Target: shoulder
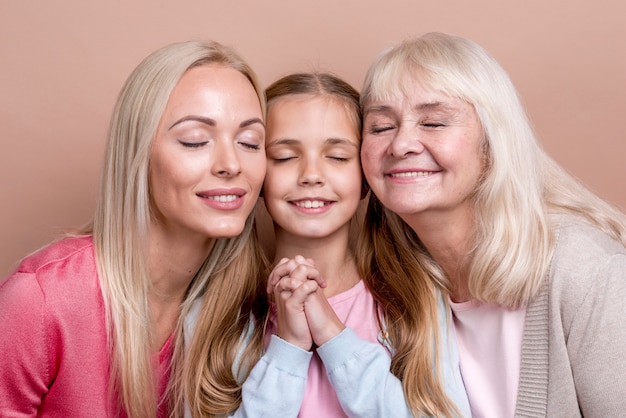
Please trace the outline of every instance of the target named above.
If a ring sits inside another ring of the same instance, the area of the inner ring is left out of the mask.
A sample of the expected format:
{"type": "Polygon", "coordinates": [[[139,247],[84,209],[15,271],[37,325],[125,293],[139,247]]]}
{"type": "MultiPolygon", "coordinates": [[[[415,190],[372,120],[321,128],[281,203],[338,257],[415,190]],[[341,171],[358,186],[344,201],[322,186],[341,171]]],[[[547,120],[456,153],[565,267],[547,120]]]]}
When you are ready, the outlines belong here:
{"type": "Polygon", "coordinates": [[[626,250],[622,243],[615,240],[595,226],[582,218],[570,215],[560,215],[552,218],[554,229],[556,254],[571,254],[572,252],[585,253],[591,256],[599,256],[609,254],[626,254],[626,250]]]}
{"type": "Polygon", "coordinates": [[[561,303],[576,306],[584,300],[588,301],[594,299],[594,295],[601,297],[603,293],[623,289],[626,285],[626,248],[619,242],[613,239],[601,230],[582,219],[572,216],[560,216],[556,221],[554,231],[555,246],[549,273],[550,286],[552,299],[559,298],[561,303]]]}
{"type": "Polygon", "coordinates": [[[25,305],[32,303],[58,304],[63,305],[68,304],[77,307],[76,300],[84,301],[85,292],[100,294],[98,285],[92,237],[81,237],[79,238],[66,238],[53,243],[23,259],[18,267],[0,286],[0,299],[11,299],[15,303],[20,302],[25,305]]]}
{"type": "Polygon", "coordinates": [[[41,249],[22,260],[16,271],[18,273],[37,273],[42,270],[56,267],[87,258],[86,262],[90,260],[93,262],[94,258],[93,245],[93,240],[91,236],[88,237],[79,237],[65,238],[55,242],[41,249]]]}
{"type": "Polygon", "coordinates": [[[551,264],[551,271],[552,275],[562,272],[579,276],[584,276],[588,275],[601,264],[607,262],[616,257],[621,258],[626,256],[626,248],[619,242],[615,240],[599,229],[581,218],[570,216],[560,216],[554,219],[554,251],[551,264]]]}

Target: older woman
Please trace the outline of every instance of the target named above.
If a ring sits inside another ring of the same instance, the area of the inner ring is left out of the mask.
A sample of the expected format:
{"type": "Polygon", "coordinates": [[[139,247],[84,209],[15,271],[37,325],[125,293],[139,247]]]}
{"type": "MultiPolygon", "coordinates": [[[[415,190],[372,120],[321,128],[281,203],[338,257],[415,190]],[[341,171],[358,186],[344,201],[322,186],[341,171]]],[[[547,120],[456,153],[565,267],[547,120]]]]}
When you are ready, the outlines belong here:
{"type": "MultiPolygon", "coordinates": [[[[362,165],[372,192],[366,229],[375,246],[361,267],[370,288],[384,295],[398,283],[413,275],[416,287],[425,286],[422,273],[426,271],[430,281],[448,290],[460,355],[460,366],[474,417],[536,416],[601,417],[622,415],[626,409],[626,357],[623,353],[626,331],[621,319],[626,315],[626,221],[624,215],[586,189],[549,158],[537,142],[515,90],[505,71],[480,47],[467,39],[436,33],[405,41],[385,52],[370,67],[362,92],[363,124],[362,165]]],[[[432,307],[418,302],[404,306],[417,317],[432,317],[432,307]]],[[[417,322],[418,331],[425,326],[417,322]]]]}

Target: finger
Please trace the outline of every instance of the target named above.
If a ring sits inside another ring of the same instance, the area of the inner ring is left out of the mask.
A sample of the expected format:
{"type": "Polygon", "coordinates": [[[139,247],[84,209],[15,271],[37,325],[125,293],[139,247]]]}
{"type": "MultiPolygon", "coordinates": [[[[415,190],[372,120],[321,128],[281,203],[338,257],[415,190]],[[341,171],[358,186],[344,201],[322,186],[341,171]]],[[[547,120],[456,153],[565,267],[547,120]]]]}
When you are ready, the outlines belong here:
{"type": "Polygon", "coordinates": [[[316,268],[311,266],[307,264],[299,264],[290,274],[291,277],[300,279],[305,280],[312,280],[316,282],[321,287],[326,287],[326,282],[324,278],[320,272],[316,268]]]}
{"type": "Polygon", "coordinates": [[[295,261],[300,264],[304,264],[313,267],[315,266],[313,259],[307,258],[301,255],[296,255],[294,258],[295,261]]]}
{"type": "Polygon", "coordinates": [[[336,314],[321,290],[321,289],[309,295],[304,304],[307,321],[314,342],[319,346],[324,344],[337,335],[346,327],[336,314]]]}
{"type": "Polygon", "coordinates": [[[292,269],[297,265],[291,259],[287,258],[282,258],[276,265],[273,269],[268,278],[267,289],[267,293],[272,293],[274,288],[279,280],[284,276],[288,276],[292,269]]]}
{"type": "Polygon", "coordinates": [[[297,287],[291,291],[292,293],[292,297],[296,300],[304,302],[305,299],[310,295],[315,293],[319,288],[319,286],[317,282],[313,280],[308,280],[303,282],[297,287]]]}
{"type": "Polygon", "coordinates": [[[287,276],[280,279],[276,284],[273,289],[273,293],[279,293],[285,291],[292,291],[302,285],[306,280],[290,277],[292,276],[287,276]]]}
{"type": "MultiPolygon", "coordinates": [[[[304,280],[311,278],[315,279],[321,277],[315,269],[303,256],[297,255],[293,259],[283,258],[273,269],[268,279],[267,292],[271,293],[273,289],[281,278],[286,276],[290,276],[304,280]]],[[[323,283],[322,285],[325,286],[325,281],[317,279],[318,282],[323,283]]]]}

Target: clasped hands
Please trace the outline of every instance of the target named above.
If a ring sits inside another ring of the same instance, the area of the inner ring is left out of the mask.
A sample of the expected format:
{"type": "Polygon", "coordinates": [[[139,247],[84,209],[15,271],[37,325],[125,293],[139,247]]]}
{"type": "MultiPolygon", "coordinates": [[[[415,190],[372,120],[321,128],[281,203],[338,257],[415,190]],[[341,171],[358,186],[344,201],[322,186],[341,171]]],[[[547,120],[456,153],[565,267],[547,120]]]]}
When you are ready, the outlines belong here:
{"type": "Polygon", "coordinates": [[[270,274],[268,282],[267,292],[273,295],[277,308],[277,317],[278,336],[288,342],[305,350],[311,350],[314,345],[320,346],[339,334],[345,327],[332,308],[323,292],[327,283],[315,266],[314,261],[297,255],[294,259],[285,258],[281,259],[270,274]]]}

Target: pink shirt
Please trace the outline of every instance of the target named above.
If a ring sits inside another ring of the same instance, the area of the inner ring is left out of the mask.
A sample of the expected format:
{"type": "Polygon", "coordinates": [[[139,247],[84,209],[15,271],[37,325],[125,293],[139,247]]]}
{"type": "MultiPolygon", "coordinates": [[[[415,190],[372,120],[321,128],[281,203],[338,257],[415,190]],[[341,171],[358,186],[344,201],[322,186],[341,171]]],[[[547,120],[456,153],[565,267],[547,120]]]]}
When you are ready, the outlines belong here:
{"type": "Polygon", "coordinates": [[[514,416],[519,382],[522,341],[526,310],[524,308],[512,311],[498,306],[486,304],[475,301],[469,301],[462,303],[450,302],[460,357],[460,368],[474,418],[505,418],[514,416]]]}
{"type": "MultiPolygon", "coordinates": [[[[29,416],[46,417],[116,417],[116,409],[109,397],[109,371],[110,361],[107,345],[104,306],[95,265],[92,238],[69,238],[50,245],[24,260],[15,272],[0,284],[0,351],[2,358],[0,362],[0,416],[23,417],[29,416]]],[[[168,366],[171,360],[173,346],[171,336],[155,359],[158,363],[159,389],[162,398],[169,377],[168,366]]],[[[158,416],[165,417],[167,411],[163,407],[158,416]]]]}
{"type": "MultiPolygon", "coordinates": [[[[362,339],[372,342],[378,342],[378,335],[380,331],[377,318],[377,309],[376,304],[371,294],[365,286],[363,281],[359,281],[355,286],[348,290],[329,298],[329,302],[339,318],[345,325],[353,330],[362,339]]],[[[320,418],[346,417],[339,403],[333,387],[328,379],[324,365],[318,355],[314,352],[309,368],[304,399],[298,417],[320,418]]],[[[269,324],[266,335],[276,334],[276,311],[273,305],[269,324]]]]}

